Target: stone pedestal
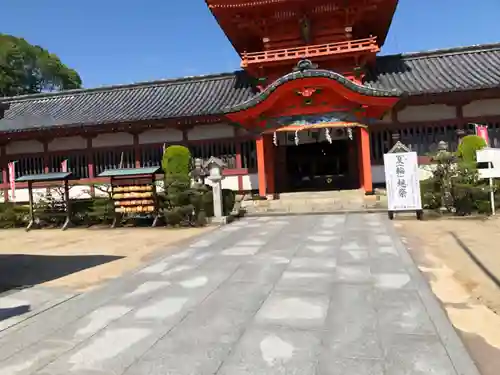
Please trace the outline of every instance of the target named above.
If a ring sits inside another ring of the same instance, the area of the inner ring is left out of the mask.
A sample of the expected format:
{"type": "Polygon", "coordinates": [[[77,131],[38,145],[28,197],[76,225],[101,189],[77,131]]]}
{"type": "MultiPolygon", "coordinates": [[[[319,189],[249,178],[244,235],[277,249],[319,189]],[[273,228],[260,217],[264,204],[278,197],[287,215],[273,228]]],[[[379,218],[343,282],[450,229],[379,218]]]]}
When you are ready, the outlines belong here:
{"type": "Polygon", "coordinates": [[[222,185],[220,180],[218,181],[214,181],[213,188],[212,193],[213,191],[213,193],[214,218],[219,219],[223,217],[223,211],[222,190],[222,185]]]}

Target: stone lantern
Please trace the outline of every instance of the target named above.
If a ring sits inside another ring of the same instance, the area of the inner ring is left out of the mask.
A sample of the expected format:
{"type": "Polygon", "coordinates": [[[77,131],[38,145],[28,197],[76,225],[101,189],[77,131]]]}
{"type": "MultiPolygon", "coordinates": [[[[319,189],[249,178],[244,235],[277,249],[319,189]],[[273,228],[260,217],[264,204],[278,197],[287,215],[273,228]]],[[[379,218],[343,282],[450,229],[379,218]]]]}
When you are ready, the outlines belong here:
{"type": "Polygon", "coordinates": [[[204,165],[204,169],[208,171],[207,179],[211,181],[213,190],[213,194],[214,216],[216,220],[221,221],[223,220],[223,211],[222,190],[222,186],[221,182],[224,178],[223,171],[226,166],[224,162],[220,159],[215,157],[211,157],[204,165]]]}
{"type": "Polygon", "coordinates": [[[448,143],[444,141],[440,141],[438,144],[437,149],[439,153],[447,152],[448,150],[448,143]]]}
{"type": "Polygon", "coordinates": [[[191,170],[191,175],[195,183],[203,185],[205,183],[205,179],[207,175],[207,171],[204,167],[202,159],[198,158],[196,158],[194,162],[194,167],[192,171],[191,170]]]}

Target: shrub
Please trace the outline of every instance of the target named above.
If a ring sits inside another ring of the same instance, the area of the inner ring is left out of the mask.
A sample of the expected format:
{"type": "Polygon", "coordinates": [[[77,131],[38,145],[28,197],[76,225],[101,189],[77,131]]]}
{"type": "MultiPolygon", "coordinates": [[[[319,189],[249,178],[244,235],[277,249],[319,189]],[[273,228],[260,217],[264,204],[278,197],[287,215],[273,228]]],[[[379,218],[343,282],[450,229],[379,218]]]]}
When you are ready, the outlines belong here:
{"type": "Polygon", "coordinates": [[[168,191],[169,186],[175,187],[181,190],[190,186],[190,175],[191,155],[189,149],[183,146],[175,145],[167,148],[164,153],[162,160],[162,166],[165,176],[165,186],[168,191]]]}
{"type": "Polygon", "coordinates": [[[191,187],[191,155],[189,149],[183,146],[170,146],[165,151],[162,161],[162,165],[165,175],[165,184],[163,200],[163,205],[166,222],[170,225],[184,225],[195,226],[200,225],[205,222],[204,217],[202,213],[204,208],[203,197],[207,190],[205,187],[195,186],[191,187]]]}
{"type": "Polygon", "coordinates": [[[17,205],[10,202],[0,203],[0,228],[11,228],[25,226],[27,225],[29,217],[29,207],[22,205],[17,205]]]}
{"type": "Polygon", "coordinates": [[[459,146],[458,145],[457,155],[463,162],[468,163],[476,163],[476,152],[482,149],[487,146],[487,145],[484,139],[476,135],[469,135],[465,136],[459,146]]]}
{"type": "Polygon", "coordinates": [[[109,224],[112,222],[114,214],[114,205],[112,199],[102,197],[97,197],[92,199],[76,200],[71,201],[73,216],[73,222],[76,224],[92,225],[103,224],[109,224]]]}
{"type": "MultiPolygon", "coordinates": [[[[469,215],[474,212],[487,213],[491,212],[489,201],[489,196],[490,188],[487,181],[479,179],[475,160],[475,152],[486,145],[482,138],[474,136],[467,136],[455,154],[446,152],[435,155],[432,160],[436,163],[431,178],[421,182],[422,201],[424,208],[431,209],[437,209],[444,208],[448,211],[460,216],[469,215]]],[[[494,187],[494,191],[496,195],[500,194],[498,187],[494,187]]]]}

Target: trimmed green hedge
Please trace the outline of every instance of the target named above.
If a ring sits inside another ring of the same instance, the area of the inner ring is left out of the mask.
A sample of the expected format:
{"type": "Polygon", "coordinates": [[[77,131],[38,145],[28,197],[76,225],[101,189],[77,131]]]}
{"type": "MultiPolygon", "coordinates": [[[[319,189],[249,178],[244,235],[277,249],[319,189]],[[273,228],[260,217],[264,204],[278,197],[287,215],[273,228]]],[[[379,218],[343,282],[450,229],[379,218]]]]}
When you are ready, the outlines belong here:
{"type": "Polygon", "coordinates": [[[486,147],[487,146],[486,141],[482,138],[476,135],[469,135],[464,137],[458,147],[457,152],[457,156],[463,161],[467,163],[472,163],[476,162],[476,152],[486,147]]]}

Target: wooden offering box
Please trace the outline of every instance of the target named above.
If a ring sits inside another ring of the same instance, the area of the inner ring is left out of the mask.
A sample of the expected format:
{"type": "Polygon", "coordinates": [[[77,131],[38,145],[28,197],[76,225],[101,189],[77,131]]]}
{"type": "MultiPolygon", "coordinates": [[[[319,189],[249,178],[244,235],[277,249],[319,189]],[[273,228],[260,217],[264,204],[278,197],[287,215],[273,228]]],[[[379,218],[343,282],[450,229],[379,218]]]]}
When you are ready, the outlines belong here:
{"type": "Polygon", "coordinates": [[[107,170],[100,174],[99,177],[109,177],[111,180],[112,196],[114,207],[115,216],[112,227],[116,227],[123,220],[129,218],[147,217],[149,216],[153,218],[153,227],[157,226],[160,212],[155,182],[156,180],[156,174],[160,171],[160,167],[151,167],[147,168],[137,168],[125,169],[107,170]]]}

